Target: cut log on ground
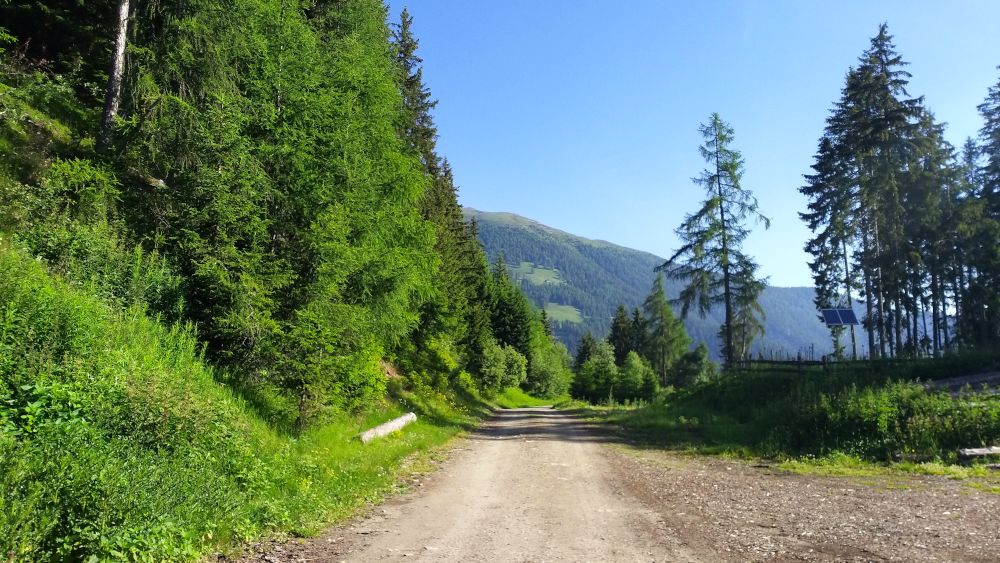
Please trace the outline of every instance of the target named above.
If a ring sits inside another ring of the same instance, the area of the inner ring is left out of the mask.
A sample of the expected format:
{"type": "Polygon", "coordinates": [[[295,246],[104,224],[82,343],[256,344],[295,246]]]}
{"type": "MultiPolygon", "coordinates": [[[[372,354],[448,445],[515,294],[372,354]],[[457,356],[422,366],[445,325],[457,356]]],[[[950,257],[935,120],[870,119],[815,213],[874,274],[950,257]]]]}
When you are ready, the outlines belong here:
{"type": "Polygon", "coordinates": [[[972,448],[960,449],[958,452],[959,458],[965,461],[980,457],[995,456],[1000,455],[1000,447],[993,446],[995,447],[977,448],[972,448]]]}
{"type": "Polygon", "coordinates": [[[375,427],[360,434],[359,437],[362,443],[367,443],[375,438],[382,437],[400,429],[411,423],[416,421],[417,417],[412,411],[404,415],[375,427]]]}

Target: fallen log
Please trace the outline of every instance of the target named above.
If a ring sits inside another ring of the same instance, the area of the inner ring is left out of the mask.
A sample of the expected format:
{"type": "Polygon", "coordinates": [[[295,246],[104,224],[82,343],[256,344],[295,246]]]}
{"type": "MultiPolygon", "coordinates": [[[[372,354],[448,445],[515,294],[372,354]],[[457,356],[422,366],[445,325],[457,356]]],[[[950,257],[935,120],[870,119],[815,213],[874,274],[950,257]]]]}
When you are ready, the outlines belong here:
{"type": "Polygon", "coordinates": [[[358,436],[362,443],[367,443],[376,438],[385,436],[393,432],[401,429],[407,425],[417,420],[415,413],[409,412],[404,415],[363,432],[358,436]]]}
{"type": "Polygon", "coordinates": [[[994,447],[978,448],[967,448],[958,450],[959,458],[963,460],[970,460],[973,458],[1000,455],[1000,447],[992,446],[994,447]]]}

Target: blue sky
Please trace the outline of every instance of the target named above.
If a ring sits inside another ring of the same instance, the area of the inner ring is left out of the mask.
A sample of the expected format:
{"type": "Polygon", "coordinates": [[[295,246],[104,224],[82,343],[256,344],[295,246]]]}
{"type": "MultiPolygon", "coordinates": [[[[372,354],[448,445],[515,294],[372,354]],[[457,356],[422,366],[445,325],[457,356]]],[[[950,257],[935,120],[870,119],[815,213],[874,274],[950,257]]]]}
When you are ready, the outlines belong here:
{"type": "Polygon", "coordinates": [[[439,152],[451,161],[460,189],[460,203],[482,210],[514,212],[572,233],[668,256],[677,246],[674,229],[705,195],[690,180],[702,171],[697,128],[715,110],[736,129],[735,145],[747,160],[744,186],[753,190],[773,224],[768,232],[759,227],[745,245],[775,286],[812,285],[802,247],[809,233],[797,216],[807,202],[796,192],[809,168],[827,113],[838,96],[847,70],[867,47],[880,22],[886,21],[911,74],[910,95],[924,95],[926,104],[948,127],[947,138],[958,147],[982,126],[976,107],[1000,76],[1000,1],[779,1],[407,0],[390,0],[393,21],[405,4],[413,16],[427,83],[439,102],[435,115],[439,131],[439,152]]]}

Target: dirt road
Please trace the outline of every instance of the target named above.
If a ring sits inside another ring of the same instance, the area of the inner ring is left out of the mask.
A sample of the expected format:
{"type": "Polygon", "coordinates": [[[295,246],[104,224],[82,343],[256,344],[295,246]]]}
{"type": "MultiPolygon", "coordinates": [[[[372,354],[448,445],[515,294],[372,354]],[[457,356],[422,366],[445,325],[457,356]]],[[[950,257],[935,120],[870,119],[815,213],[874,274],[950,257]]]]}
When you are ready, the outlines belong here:
{"type": "Polygon", "coordinates": [[[699,458],[618,446],[604,427],[594,427],[569,414],[544,408],[503,411],[454,449],[449,460],[418,489],[372,509],[368,515],[332,529],[321,537],[274,546],[250,558],[275,563],[310,561],[980,561],[1000,561],[1000,495],[939,477],[893,477],[856,479],[804,476],[712,458],[699,458]]]}

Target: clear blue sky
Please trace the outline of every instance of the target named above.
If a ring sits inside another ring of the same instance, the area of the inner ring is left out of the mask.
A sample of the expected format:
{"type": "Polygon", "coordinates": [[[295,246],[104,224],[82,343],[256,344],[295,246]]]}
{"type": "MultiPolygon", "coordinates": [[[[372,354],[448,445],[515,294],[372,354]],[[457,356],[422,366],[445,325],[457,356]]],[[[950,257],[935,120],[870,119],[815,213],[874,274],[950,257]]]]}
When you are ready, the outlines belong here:
{"type": "Polygon", "coordinates": [[[770,231],[756,230],[746,245],[774,286],[812,285],[802,247],[809,234],[797,216],[807,202],[796,192],[808,170],[830,106],[838,99],[844,76],[885,20],[913,76],[909,94],[922,95],[939,120],[948,122],[947,138],[957,147],[982,126],[976,107],[1000,76],[1000,1],[786,1],[390,0],[393,21],[405,4],[411,12],[423,59],[425,80],[440,103],[436,111],[440,152],[453,163],[461,204],[487,211],[511,211],[581,236],[601,239],[666,256],[676,248],[674,229],[704,196],[690,180],[701,172],[698,127],[715,110],[736,129],[735,147],[746,157],[745,187],[753,189],[765,214],[774,220],[770,231]]]}

